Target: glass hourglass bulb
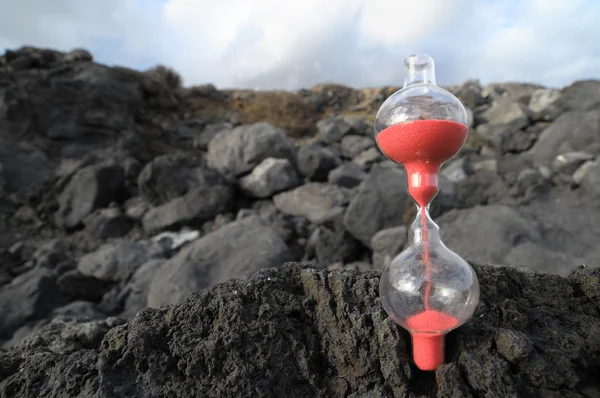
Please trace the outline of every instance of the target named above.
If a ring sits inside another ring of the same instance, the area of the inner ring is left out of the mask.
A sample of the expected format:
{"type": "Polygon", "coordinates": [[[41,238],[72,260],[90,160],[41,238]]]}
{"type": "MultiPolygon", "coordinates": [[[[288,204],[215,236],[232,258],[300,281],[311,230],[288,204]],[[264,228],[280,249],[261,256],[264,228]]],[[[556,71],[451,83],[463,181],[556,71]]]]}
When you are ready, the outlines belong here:
{"type": "Polygon", "coordinates": [[[456,97],[436,84],[433,59],[425,54],[413,54],[406,58],[404,87],[392,95],[382,105],[375,120],[375,138],[380,149],[389,159],[404,166],[407,172],[409,193],[419,208],[417,216],[409,231],[409,246],[392,260],[383,271],[380,282],[380,296],[383,307],[392,319],[411,333],[413,341],[413,359],[421,370],[435,370],[443,361],[444,335],[465,323],[473,314],[479,299],[479,286],[476,274],[468,263],[444,245],[440,238],[439,228],[431,219],[428,213],[428,206],[438,193],[437,175],[442,164],[459,152],[466,139],[468,130],[466,110],[456,97]]]}

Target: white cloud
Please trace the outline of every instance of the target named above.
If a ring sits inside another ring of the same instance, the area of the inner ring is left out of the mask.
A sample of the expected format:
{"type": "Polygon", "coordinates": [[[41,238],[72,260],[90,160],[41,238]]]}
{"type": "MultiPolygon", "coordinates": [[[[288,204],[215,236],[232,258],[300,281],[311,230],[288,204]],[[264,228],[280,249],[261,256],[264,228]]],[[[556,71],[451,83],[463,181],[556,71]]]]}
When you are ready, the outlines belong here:
{"type": "Polygon", "coordinates": [[[218,87],[299,88],[326,81],[358,86],[399,85],[402,81],[402,60],[409,53],[419,51],[428,53],[436,59],[439,84],[457,83],[470,78],[479,78],[485,83],[493,81],[529,81],[554,86],[570,84],[575,79],[600,77],[600,43],[595,39],[600,33],[600,4],[593,0],[493,0],[306,0],[302,1],[254,0],[65,0],[42,1],[31,0],[0,0],[3,12],[0,16],[0,46],[9,48],[31,45],[67,50],[76,47],[88,47],[100,62],[123,64],[142,69],[158,62],[171,66],[182,74],[186,84],[215,83],[218,87]]]}

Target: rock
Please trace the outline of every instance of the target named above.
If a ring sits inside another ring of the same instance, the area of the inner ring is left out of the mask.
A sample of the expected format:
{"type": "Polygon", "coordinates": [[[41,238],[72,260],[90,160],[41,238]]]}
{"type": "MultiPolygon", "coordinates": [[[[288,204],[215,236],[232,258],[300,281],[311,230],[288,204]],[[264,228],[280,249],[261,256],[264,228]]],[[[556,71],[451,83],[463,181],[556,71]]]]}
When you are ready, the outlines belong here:
{"type": "Polygon", "coordinates": [[[81,322],[74,320],[65,320],[58,318],[26,337],[19,348],[25,350],[32,352],[39,351],[48,351],[55,354],[64,355],[86,349],[95,349],[99,348],[101,341],[110,328],[104,320],[81,322]]]}
{"type": "Polygon", "coordinates": [[[512,330],[500,329],[495,337],[495,341],[498,352],[506,359],[510,362],[516,362],[517,360],[526,358],[533,349],[533,345],[525,333],[512,330]]]}
{"type": "Polygon", "coordinates": [[[275,229],[264,225],[257,217],[250,217],[229,224],[212,233],[201,238],[183,249],[160,268],[151,282],[147,300],[149,306],[156,307],[163,305],[180,303],[188,294],[230,279],[249,276],[258,270],[264,268],[278,266],[285,262],[290,260],[290,251],[275,229]]]}
{"type": "Polygon", "coordinates": [[[260,122],[249,125],[243,125],[228,131],[223,131],[212,139],[208,147],[207,161],[209,166],[225,174],[239,176],[248,172],[261,162],[270,157],[287,159],[295,165],[296,153],[296,147],[283,130],[264,122],[260,122]]]}
{"type": "Polygon", "coordinates": [[[124,202],[123,206],[125,210],[125,215],[129,218],[133,220],[137,221],[141,220],[143,216],[148,210],[151,206],[148,201],[141,197],[137,196],[131,198],[124,202]]]}
{"type": "Polygon", "coordinates": [[[160,234],[152,238],[152,241],[158,243],[161,248],[166,251],[171,251],[177,249],[187,243],[196,240],[200,236],[200,232],[195,230],[183,230],[178,233],[168,231],[160,233],[160,234]]]}
{"type": "Polygon", "coordinates": [[[378,299],[378,272],[360,273],[354,270],[318,271],[295,263],[278,269],[263,270],[247,280],[233,280],[191,296],[184,302],[171,308],[142,310],[131,322],[108,330],[101,344],[63,354],[36,351],[34,347],[24,346],[18,351],[0,353],[0,394],[19,397],[94,396],[194,396],[227,397],[266,396],[307,397],[409,397],[520,396],[524,392],[529,396],[597,396],[600,392],[595,376],[600,366],[599,315],[584,286],[598,286],[586,282],[599,268],[591,268],[586,275],[574,274],[572,280],[552,275],[523,273],[504,267],[474,266],[481,286],[480,304],[474,316],[455,332],[455,338],[447,340],[447,362],[434,373],[425,375],[410,364],[410,338],[386,316],[378,299]],[[529,340],[534,348],[527,355],[529,340]],[[232,364],[231,370],[222,364],[232,364]]]}
{"type": "Polygon", "coordinates": [[[371,168],[372,165],[384,159],[384,158],[379,149],[375,147],[372,147],[362,152],[354,158],[353,157],[352,162],[356,163],[362,168],[366,170],[371,168]]]}
{"type": "Polygon", "coordinates": [[[222,131],[228,131],[233,129],[233,125],[228,122],[219,122],[221,123],[216,123],[205,126],[201,133],[195,137],[193,144],[195,148],[207,150],[211,140],[222,131]]]}
{"type": "Polygon", "coordinates": [[[493,83],[486,86],[482,91],[483,95],[495,101],[502,99],[509,99],[524,104],[528,104],[534,92],[544,87],[535,84],[523,83],[518,83],[508,82],[506,83],[493,83]]]}
{"type": "Polygon", "coordinates": [[[352,131],[357,134],[366,136],[373,137],[374,132],[372,123],[366,121],[358,117],[349,116],[344,118],[348,124],[352,127],[352,131]]]}
{"type": "Polygon", "coordinates": [[[213,218],[217,215],[228,210],[232,205],[233,191],[231,187],[227,185],[217,185],[209,188],[203,187],[193,189],[183,196],[174,199],[162,205],[150,209],[143,215],[142,222],[145,230],[151,232],[169,228],[176,228],[191,223],[209,220],[213,218]]]}
{"type": "Polygon", "coordinates": [[[437,222],[440,227],[443,242],[452,250],[461,253],[462,257],[470,261],[477,261],[482,258],[486,258],[490,263],[503,264],[504,258],[516,244],[526,240],[537,242],[542,238],[532,220],[526,218],[516,210],[508,206],[495,204],[486,206],[477,206],[467,210],[453,210],[440,217],[437,222]]]}
{"type": "Polygon", "coordinates": [[[61,319],[93,320],[104,319],[105,315],[99,311],[93,303],[88,301],[77,300],[69,303],[61,307],[54,309],[51,314],[51,318],[61,317],[61,319]]]}
{"type": "Polygon", "coordinates": [[[358,194],[351,202],[344,217],[344,225],[353,236],[367,246],[369,245],[373,236],[382,229],[401,225],[406,207],[412,205],[407,190],[405,172],[396,166],[385,166],[375,165],[366,180],[361,183],[358,194]]]}
{"type": "Polygon", "coordinates": [[[597,162],[593,161],[589,161],[587,162],[586,162],[582,165],[573,173],[572,177],[572,181],[575,186],[579,186],[590,169],[593,169],[597,167],[597,162]]]}
{"type": "Polygon", "coordinates": [[[324,221],[336,207],[346,205],[350,200],[351,193],[343,188],[331,185],[320,183],[308,183],[292,190],[278,194],[273,199],[275,205],[278,210],[289,215],[305,217],[313,223],[318,224],[324,221]]]}
{"type": "Polygon", "coordinates": [[[565,87],[562,91],[562,95],[559,101],[562,107],[568,110],[583,111],[596,110],[600,104],[600,98],[599,94],[600,90],[600,80],[583,80],[574,82],[571,86],[565,87]]]}
{"type": "Polygon", "coordinates": [[[163,265],[166,260],[162,259],[151,259],[140,266],[132,276],[128,284],[123,289],[122,294],[126,295],[123,305],[123,311],[120,315],[126,318],[131,318],[141,310],[148,306],[147,299],[150,285],[156,274],[163,265]]]}
{"type": "MultiPolygon", "coordinates": [[[[144,104],[143,76],[138,72],[86,62],[74,62],[60,65],[55,62],[48,65],[49,70],[16,74],[7,80],[3,96],[5,111],[2,124],[12,137],[36,136],[43,143],[53,139],[66,153],[77,145],[86,152],[104,142],[113,140],[122,131],[132,130],[144,104]]],[[[37,52],[34,56],[37,60],[46,58],[37,52]]],[[[148,100],[154,95],[150,92],[146,92],[148,100]]],[[[31,59],[30,55],[21,55],[31,59]]],[[[52,56],[56,61],[59,57],[52,56]]]]}
{"type": "Polygon", "coordinates": [[[16,144],[0,136],[0,192],[17,192],[37,187],[52,179],[53,175],[54,163],[41,151],[29,145],[16,144]]]}
{"type": "Polygon", "coordinates": [[[477,80],[468,80],[463,83],[457,90],[453,90],[453,92],[466,107],[470,108],[474,108],[485,103],[485,100],[482,94],[482,88],[480,82],[477,80]]]}
{"type": "Polygon", "coordinates": [[[341,143],[341,152],[344,157],[351,159],[357,156],[364,151],[374,146],[375,146],[375,141],[370,137],[358,135],[347,135],[342,138],[341,143]]]}
{"type": "Polygon", "coordinates": [[[532,139],[527,136],[526,143],[517,145],[511,143],[514,135],[519,136],[528,133],[518,131],[527,126],[529,122],[527,111],[524,105],[508,98],[502,98],[493,103],[492,107],[481,114],[481,117],[488,123],[477,126],[476,133],[490,145],[504,153],[519,149],[524,146],[527,148],[533,143],[532,139]]]}
{"type": "Polygon", "coordinates": [[[252,172],[240,180],[240,185],[242,192],[249,196],[259,198],[267,198],[279,192],[290,189],[298,185],[299,181],[295,170],[291,163],[286,159],[267,158],[254,168],[252,172]]]}
{"type": "Polygon", "coordinates": [[[552,164],[552,168],[558,173],[571,176],[584,162],[594,159],[594,155],[589,153],[580,151],[570,152],[558,155],[553,161],[552,164]]]}
{"type": "Polygon", "coordinates": [[[351,133],[353,129],[351,125],[345,120],[343,116],[338,115],[323,119],[317,122],[317,127],[320,139],[325,142],[329,144],[337,143],[346,135],[351,133]]]}
{"type": "Polygon", "coordinates": [[[561,114],[563,110],[560,105],[559,100],[561,98],[561,94],[560,90],[545,88],[539,89],[533,92],[529,104],[529,109],[533,120],[553,121],[561,114]]]}
{"type": "Polygon", "coordinates": [[[509,189],[504,182],[498,173],[484,170],[480,170],[469,176],[464,180],[459,182],[455,185],[456,199],[456,208],[468,208],[476,206],[495,202],[504,197],[508,194],[509,189]]]}
{"type": "Polygon", "coordinates": [[[312,233],[307,243],[306,252],[308,257],[312,257],[313,253],[319,265],[323,268],[331,264],[340,262],[345,263],[350,261],[356,257],[360,250],[360,243],[353,238],[348,232],[343,224],[343,209],[338,208],[338,211],[312,233]]]}
{"type": "Polygon", "coordinates": [[[77,269],[82,275],[96,278],[102,281],[125,283],[136,270],[140,266],[149,259],[149,251],[147,247],[141,243],[131,242],[116,243],[118,244],[109,243],[102,246],[96,251],[85,255],[80,259],[77,265],[77,269]]]}
{"type": "Polygon", "coordinates": [[[404,226],[399,226],[381,230],[375,234],[371,240],[370,245],[373,251],[372,261],[374,269],[383,270],[390,261],[403,250],[407,240],[407,228],[404,226]]]}
{"type": "Polygon", "coordinates": [[[76,227],[82,222],[85,217],[95,210],[101,208],[108,206],[111,202],[121,202],[126,198],[125,187],[125,178],[122,168],[114,164],[100,164],[85,167],[76,172],[59,195],[57,199],[60,207],[56,215],[56,223],[60,226],[68,229],[76,227]]]}
{"type": "Polygon", "coordinates": [[[442,175],[452,182],[458,182],[463,180],[467,178],[467,175],[465,169],[465,157],[459,158],[448,163],[444,165],[440,171],[440,175],[442,175]]]}
{"type": "Polygon", "coordinates": [[[0,287],[0,318],[2,321],[0,324],[0,339],[9,338],[14,331],[27,322],[40,319],[46,316],[51,312],[53,308],[63,305],[65,301],[65,297],[58,290],[52,271],[45,268],[35,268],[14,278],[11,283],[0,287]]]}
{"type": "Polygon", "coordinates": [[[39,267],[43,267],[51,269],[57,268],[62,263],[69,259],[68,252],[68,243],[63,239],[53,239],[42,244],[40,244],[32,256],[35,266],[39,267]]]}
{"type": "Polygon", "coordinates": [[[329,172],[340,165],[342,163],[339,157],[337,156],[328,148],[316,145],[309,145],[302,148],[298,151],[298,168],[302,174],[312,181],[325,181],[329,172]]]}
{"type": "Polygon", "coordinates": [[[68,63],[81,62],[92,62],[93,60],[93,56],[88,51],[84,49],[78,48],[79,49],[74,49],[64,55],[64,61],[68,63]]]}
{"type": "Polygon", "coordinates": [[[76,270],[70,270],[63,273],[58,279],[56,283],[60,291],[74,300],[82,300],[96,302],[100,300],[109,288],[110,284],[106,282],[90,276],[84,276],[76,270]]]}
{"type": "Polygon", "coordinates": [[[485,159],[474,162],[472,166],[474,172],[480,171],[484,171],[496,173],[498,172],[498,161],[495,159],[485,159]]]}
{"type": "Polygon", "coordinates": [[[516,182],[511,188],[509,192],[512,197],[521,197],[523,202],[528,202],[546,193],[550,190],[550,183],[537,169],[531,168],[526,168],[520,172],[516,182]]]}
{"type": "Polygon", "coordinates": [[[590,163],[586,168],[581,179],[581,188],[585,190],[592,197],[596,199],[600,198],[600,162],[596,161],[590,163]]]}
{"type": "Polygon", "coordinates": [[[199,160],[193,156],[183,153],[176,153],[159,156],[155,158],[144,167],[138,178],[138,187],[142,197],[152,204],[157,205],[163,204],[186,194],[192,190],[202,188],[207,189],[215,185],[225,185],[226,183],[223,177],[217,172],[202,165],[199,160]]]}
{"type": "MultiPolygon", "coordinates": [[[[570,222],[574,227],[563,221],[551,220],[538,221],[536,214],[549,211],[548,207],[540,207],[540,202],[532,204],[533,211],[527,207],[519,210],[503,205],[478,206],[471,209],[449,212],[440,217],[437,221],[440,226],[442,239],[448,247],[470,261],[486,258],[493,264],[510,264],[541,272],[549,272],[564,275],[569,274],[571,266],[583,260],[577,256],[584,255],[589,258],[596,258],[599,254],[590,249],[587,253],[580,250],[591,243],[569,237],[576,225],[574,221],[570,222]]],[[[574,214],[564,216],[567,218],[576,218],[574,214]]],[[[561,210],[554,208],[555,212],[561,210]]]]}
{"type": "Polygon", "coordinates": [[[361,167],[355,163],[349,162],[343,164],[335,169],[330,171],[328,175],[328,181],[333,184],[339,185],[339,186],[347,188],[353,188],[357,186],[367,177],[367,173],[365,173],[361,167]]]}
{"type": "Polygon", "coordinates": [[[566,152],[581,151],[585,151],[594,154],[600,153],[600,143],[598,143],[598,134],[600,134],[600,110],[593,110],[591,111],[572,111],[565,113],[560,116],[548,127],[541,133],[537,141],[530,150],[531,157],[536,163],[550,165],[556,156],[566,152]]]}
{"type": "Polygon", "coordinates": [[[124,236],[132,229],[134,225],[132,220],[125,215],[117,208],[109,208],[99,210],[84,220],[88,234],[98,239],[102,240],[110,238],[115,238],[124,236]]]}

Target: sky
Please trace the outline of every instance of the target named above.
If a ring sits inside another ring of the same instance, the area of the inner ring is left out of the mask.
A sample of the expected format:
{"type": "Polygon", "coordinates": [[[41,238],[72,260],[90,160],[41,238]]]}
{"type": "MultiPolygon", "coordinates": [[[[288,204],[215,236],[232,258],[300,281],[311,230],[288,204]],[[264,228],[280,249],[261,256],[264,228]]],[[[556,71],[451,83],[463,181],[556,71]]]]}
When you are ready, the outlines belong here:
{"type": "Polygon", "coordinates": [[[435,59],[438,84],[458,84],[469,79],[479,79],[483,84],[508,81],[537,83],[549,87],[563,87],[577,80],[600,77],[600,0],[225,0],[0,0],[0,49],[15,49],[25,45],[65,50],[84,48],[91,52],[97,62],[143,70],[159,64],[171,67],[180,73],[186,86],[211,83],[220,88],[287,89],[309,88],[320,83],[338,83],[354,87],[401,86],[403,81],[403,58],[414,52],[426,53],[435,59]]]}

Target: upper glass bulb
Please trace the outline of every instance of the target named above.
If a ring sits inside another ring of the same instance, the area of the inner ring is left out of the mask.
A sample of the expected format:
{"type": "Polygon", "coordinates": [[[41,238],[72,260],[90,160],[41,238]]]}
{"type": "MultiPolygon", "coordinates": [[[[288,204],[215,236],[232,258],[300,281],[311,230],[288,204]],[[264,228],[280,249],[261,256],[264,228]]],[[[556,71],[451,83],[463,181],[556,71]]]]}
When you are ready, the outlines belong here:
{"type": "Polygon", "coordinates": [[[374,128],[377,145],[386,157],[404,166],[408,175],[409,193],[420,206],[425,206],[434,198],[438,191],[437,174],[442,164],[460,151],[466,139],[468,131],[466,110],[460,101],[448,91],[436,85],[434,62],[432,58],[424,54],[412,54],[404,60],[404,87],[389,97],[382,105],[377,114],[374,128]]]}
{"type": "Polygon", "coordinates": [[[375,124],[375,136],[377,137],[381,131],[393,125],[410,121],[421,120],[442,120],[453,121],[467,126],[467,112],[462,103],[450,92],[438,86],[436,82],[434,60],[426,54],[411,54],[404,60],[404,86],[389,97],[382,105],[377,114],[375,124]]]}

